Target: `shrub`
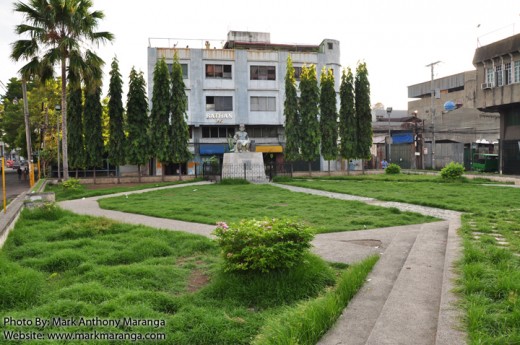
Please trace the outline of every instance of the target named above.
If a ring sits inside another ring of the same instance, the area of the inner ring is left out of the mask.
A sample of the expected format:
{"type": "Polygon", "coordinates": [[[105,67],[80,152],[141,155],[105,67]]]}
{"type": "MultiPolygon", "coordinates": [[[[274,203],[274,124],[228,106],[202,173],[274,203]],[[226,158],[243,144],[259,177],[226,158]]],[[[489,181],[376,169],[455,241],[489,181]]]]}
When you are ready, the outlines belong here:
{"type": "Polygon", "coordinates": [[[241,178],[223,178],[220,182],[220,184],[225,185],[241,185],[250,184],[250,182],[245,179],[241,178]]]}
{"type": "Polygon", "coordinates": [[[401,172],[401,167],[398,165],[394,163],[391,164],[390,163],[386,169],[385,168],[385,173],[388,174],[400,174],[401,172]]]}
{"type": "Polygon", "coordinates": [[[217,241],[221,248],[225,264],[224,271],[252,271],[267,272],[279,269],[289,268],[300,262],[305,251],[310,248],[314,233],[311,229],[300,222],[293,221],[289,219],[270,219],[266,218],[262,220],[244,220],[230,225],[220,222],[214,232],[217,237],[217,241]]]}
{"type": "Polygon", "coordinates": [[[441,171],[440,174],[443,179],[460,179],[462,176],[465,170],[463,166],[459,163],[453,162],[451,162],[445,166],[441,171]]]}
{"type": "Polygon", "coordinates": [[[288,182],[292,182],[293,180],[293,178],[289,176],[274,176],[273,178],[273,182],[280,183],[288,182]]]}
{"type": "Polygon", "coordinates": [[[82,186],[79,179],[71,178],[69,178],[69,179],[63,182],[62,185],[63,189],[66,190],[78,190],[82,189],[82,186]]]}

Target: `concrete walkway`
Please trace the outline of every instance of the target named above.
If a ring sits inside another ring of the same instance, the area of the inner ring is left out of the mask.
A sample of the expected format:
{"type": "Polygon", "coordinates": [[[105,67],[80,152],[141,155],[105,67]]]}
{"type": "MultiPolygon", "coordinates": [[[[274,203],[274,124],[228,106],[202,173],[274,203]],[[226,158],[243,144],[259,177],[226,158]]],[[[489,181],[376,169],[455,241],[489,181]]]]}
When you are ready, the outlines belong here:
{"type": "MultiPolygon", "coordinates": [[[[454,278],[453,263],[460,256],[461,246],[456,231],[460,226],[460,214],[456,212],[402,203],[379,201],[375,199],[276,184],[271,185],[297,192],[306,193],[345,200],[356,200],[383,207],[395,207],[401,210],[416,212],[441,218],[440,222],[358,231],[318,234],[313,242],[313,251],[328,261],[354,263],[374,254],[380,255],[380,259],[369,276],[366,283],[344,311],[334,326],[320,341],[320,345],[360,344],[447,345],[465,344],[465,334],[460,331],[461,313],[454,305],[456,298],[451,291],[454,278]]],[[[215,226],[159,218],[100,209],[96,200],[103,198],[168,188],[181,188],[202,184],[200,183],[185,184],[69,201],[58,203],[63,208],[81,214],[101,216],[132,224],[140,224],[158,228],[184,231],[209,237],[215,226]]]]}

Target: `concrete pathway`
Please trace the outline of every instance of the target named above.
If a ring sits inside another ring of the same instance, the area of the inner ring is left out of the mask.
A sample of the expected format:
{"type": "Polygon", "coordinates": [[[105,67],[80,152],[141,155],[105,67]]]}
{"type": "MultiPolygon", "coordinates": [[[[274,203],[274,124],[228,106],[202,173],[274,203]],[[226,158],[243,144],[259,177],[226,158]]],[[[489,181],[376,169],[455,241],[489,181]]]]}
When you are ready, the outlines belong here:
{"type": "MultiPolygon", "coordinates": [[[[313,251],[328,261],[354,263],[374,254],[380,255],[380,259],[369,276],[366,283],[344,311],[334,326],[320,341],[320,345],[360,344],[447,345],[465,344],[465,334],[460,331],[461,311],[455,307],[456,297],[451,291],[454,278],[453,263],[460,256],[461,246],[456,231],[460,226],[460,214],[456,212],[402,203],[379,201],[375,199],[276,184],[271,184],[288,190],[346,200],[355,200],[382,207],[395,207],[401,210],[416,212],[441,218],[440,222],[357,231],[321,234],[317,235],[313,243],[313,251]]],[[[96,201],[103,198],[169,188],[180,188],[203,184],[199,182],[76,200],[60,202],[62,208],[78,213],[105,217],[132,224],[141,224],[158,228],[184,231],[209,237],[215,226],[159,218],[101,209],[96,201]]]]}

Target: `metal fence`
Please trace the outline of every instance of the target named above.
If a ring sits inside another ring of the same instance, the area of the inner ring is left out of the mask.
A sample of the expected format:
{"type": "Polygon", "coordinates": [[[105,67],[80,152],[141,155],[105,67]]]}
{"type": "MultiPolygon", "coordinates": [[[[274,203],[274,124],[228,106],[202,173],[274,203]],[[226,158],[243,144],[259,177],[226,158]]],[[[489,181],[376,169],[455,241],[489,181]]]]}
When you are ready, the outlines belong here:
{"type": "Polygon", "coordinates": [[[292,177],[292,169],[290,164],[268,164],[260,165],[244,163],[245,164],[219,164],[203,163],[202,170],[202,175],[205,180],[215,181],[219,181],[223,178],[240,179],[244,179],[253,182],[264,182],[271,181],[276,176],[287,176],[292,177]]]}

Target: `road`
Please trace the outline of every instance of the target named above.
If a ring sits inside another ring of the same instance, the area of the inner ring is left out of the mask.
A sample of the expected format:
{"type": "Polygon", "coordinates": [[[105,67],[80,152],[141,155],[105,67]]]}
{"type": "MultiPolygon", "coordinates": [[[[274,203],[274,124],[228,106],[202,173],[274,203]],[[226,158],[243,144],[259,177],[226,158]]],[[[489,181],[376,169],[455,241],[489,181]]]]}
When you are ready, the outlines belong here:
{"type": "MultiPolygon", "coordinates": [[[[23,192],[28,190],[30,186],[29,185],[29,181],[28,177],[24,182],[23,176],[19,182],[18,178],[17,171],[10,168],[6,168],[5,174],[5,178],[6,194],[8,202],[12,200],[16,197],[23,192]]],[[[3,193],[1,193],[0,198],[0,208],[3,207],[3,193]]]]}

